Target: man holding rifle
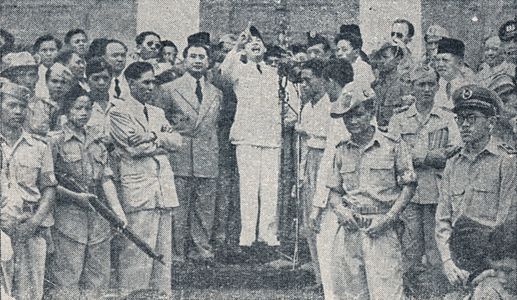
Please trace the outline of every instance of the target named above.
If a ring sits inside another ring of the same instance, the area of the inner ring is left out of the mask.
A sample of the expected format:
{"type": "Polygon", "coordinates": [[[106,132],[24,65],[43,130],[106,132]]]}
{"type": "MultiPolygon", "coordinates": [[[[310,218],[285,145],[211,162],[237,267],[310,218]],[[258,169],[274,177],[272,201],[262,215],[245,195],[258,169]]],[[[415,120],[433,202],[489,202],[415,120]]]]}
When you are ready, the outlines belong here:
{"type": "Polygon", "coordinates": [[[100,297],[100,292],[108,288],[110,273],[110,241],[111,235],[110,224],[95,211],[90,208],[89,198],[100,198],[102,202],[107,203],[120,219],[125,221],[126,217],[118,200],[116,189],[112,180],[112,172],[108,165],[108,152],[102,141],[104,132],[96,127],[91,127],[86,125],[90,118],[92,111],[93,103],[90,97],[78,88],[71,96],[70,101],[64,103],[63,109],[67,117],[67,121],[62,130],[51,134],[56,173],[69,180],[73,178],[81,189],[79,191],[66,184],[64,180],[59,180],[58,196],[54,214],[55,222],[53,236],[55,251],[51,269],[52,279],[54,286],[54,299],[62,299],[79,298],[82,293],[87,297],[100,297]]]}

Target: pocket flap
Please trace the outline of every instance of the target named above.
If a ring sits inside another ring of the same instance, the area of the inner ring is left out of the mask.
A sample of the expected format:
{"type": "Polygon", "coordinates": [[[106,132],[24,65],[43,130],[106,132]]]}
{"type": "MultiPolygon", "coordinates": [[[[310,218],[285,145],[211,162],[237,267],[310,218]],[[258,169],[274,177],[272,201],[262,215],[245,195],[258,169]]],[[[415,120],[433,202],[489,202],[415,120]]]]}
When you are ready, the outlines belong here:
{"type": "Polygon", "coordinates": [[[352,173],[356,171],[356,164],[352,163],[346,163],[341,166],[340,173],[352,173]]]}
{"type": "Polygon", "coordinates": [[[80,161],[81,159],[81,155],[77,154],[65,154],[67,155],[62,155],[64,161],[67,162],[71,162],[69,163],[80,161]]]}
{"type": "Polygon", "coordinates": [[[382,158],[371,163],[370,168],[373,169],[377,169],[381,170],[392,169],[394,166],[393,160],[388,159],[386,158],[382,158]]]}

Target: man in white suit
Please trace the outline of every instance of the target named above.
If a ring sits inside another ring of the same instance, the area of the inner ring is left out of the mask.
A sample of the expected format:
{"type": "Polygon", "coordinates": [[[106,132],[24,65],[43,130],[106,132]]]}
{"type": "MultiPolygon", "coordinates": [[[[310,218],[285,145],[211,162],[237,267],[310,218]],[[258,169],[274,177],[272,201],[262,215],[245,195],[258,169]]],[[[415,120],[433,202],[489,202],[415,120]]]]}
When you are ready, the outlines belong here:
{"type": "Polygon", "coordinates": [[[174,129],[182,135],[184,143],[178,150],[170,154],[171,164],[173,168],[180,206],[174,213],[174,238],[173,261],[183,263],[186,255],[196,261],[210,262],[214,257],[212,247],[209,243],[213,230],[216,195],[217,195],[218,159],[219,154],[218,145],[217,124],[222,92],[214,86],[205,78],[209,64],[209,33],[198,33],[189,37],[189,44],[184,52],[184,60],[187,71],[183,76],[170,83],[162,85],[165,103],[163,105],[167,117],[174,129]],[[185,239],[192,240],[193,247],[186,254],[185,239]]]}
{"type": "Polygon", "coordinates": [[[116,143],[116,150],[120,156],[120,172],[122,199],[122,204],[128,220],[128,225],[157,252],[164,255],[165,266],[155,262],[134,245],[128,242],[120,253],[120,288],[127,291],[142,289],[156,289],[171,295],[171,234],[172,208],[178,206],[176,191],[173,179],[174,175],[167,156],[168,152],[179,147],[182,141],[181,136],[173,131],[162,109],[148,104],[151,100],[156,84],[152,65],[146,62],[136,62],[128,66],[124,74],[129,85],[131,97],[117,102],[109,112],[111,133],[116,143]]]}

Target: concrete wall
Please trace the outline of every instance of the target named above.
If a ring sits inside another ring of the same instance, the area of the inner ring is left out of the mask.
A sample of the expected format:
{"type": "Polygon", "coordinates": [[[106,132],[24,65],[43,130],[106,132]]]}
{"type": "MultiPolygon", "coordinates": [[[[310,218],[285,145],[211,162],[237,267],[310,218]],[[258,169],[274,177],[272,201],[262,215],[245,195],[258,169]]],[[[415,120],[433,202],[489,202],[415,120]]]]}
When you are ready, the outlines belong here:
{"type": "Polygon", "coordinates": [[[201,20],[200,25],[201,29],[210,32],[215,38],[226,32],[240,33],[246,26],[249,19],[262,30],[267,42],[274,42],[282,22],[290,26],[293,41],[306,42],[305,32],[312,29],[332,37],[342,23],[360,23],[365,36],[366,50],[371,50],[381,39],[386,38],[390,31],[387,21],[400,17],[404,17],[414,22],[417,32],[412,46],[413,50],[418,53],[422,47],[421,37],[430,24],[440,24],[450,31],[452,36],[464,40],[469,64],[476,67],[481,57],[481,44],[484,36],[492,31],[496,31],[501,24],[517,15],[517,0],[201,0],[200,11],[201,20]]]}
{"type": "Polygon", "coordinates": [[[133,41],[136,31],[136,0],[15,0],[0,0],[0,27],[12,32],[15,36],[17,44],[26,45],[32,45],[36,38],[43,34],[50,33],[62,39],[67,31],[73,28],[83,28],[89,33],[90,37],[113,37],[128,42],[133,41]]]}

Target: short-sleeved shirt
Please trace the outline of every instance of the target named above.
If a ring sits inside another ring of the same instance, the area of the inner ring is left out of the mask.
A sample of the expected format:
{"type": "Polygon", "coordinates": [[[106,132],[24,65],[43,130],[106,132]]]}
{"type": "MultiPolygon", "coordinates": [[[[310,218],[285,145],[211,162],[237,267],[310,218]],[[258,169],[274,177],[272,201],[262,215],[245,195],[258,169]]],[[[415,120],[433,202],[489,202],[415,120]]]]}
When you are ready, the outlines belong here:
{"type": "Polygon", "coordinates": [[[408,145],[413,156],[414,166],[418,179],[418,186],[411,202],[422,204],[434,204],[438,203],[438,180],[442,173],[443,169],[437,169],[423,164],[427,154],[430,150],[442,148],[449,145],[459,145],[461,141],[457,124],[454,120],[452,113],[436,107],[432,109],[429,115],[424,117],[419,114],[414,104],[409,109],[394,116],[390,122],[388,132],[394,136],[400,136],[408,145]]]}
{"type": "Polygon", "coordinates": [[[448,160],[443,176],[441,193],[436,214],[436,240],[443,259],[449,259],[450,255],[448,245],[448,241],[455,223],[461,216],[475,221],[483,225],[493,227],[497,226],[515,218],[515,199],[517,199],[517,181],[516,158],[514,154],[509,154],[504,145],[498,145],[492,138],[483,151],[475,156],[471,155],[464,149],[457,155],[448,160]]]}
{"type": "Polygon", "coordinates": [[[373,138],[365,147],[361,148],[349,139],[342,142],[337,146],[332,169],[326,185],[333,190],[344,190],[347,199],[351,205],[362,207],[391,207],[401,193],[403,186],[416,182],[416,175],[413,168],[411,153],[405,142],[399,138],[395,138],[376,129],[373,138]]]}
{"type": "MultiPolygon", "coordinates": [[[[53,152],[55,159],[56,173],[72,179],[82,187],[84,192],[95,193],[103,202],[102,184],[113,176],[108,164],[108,152],[102,141],[103,133],[94,127],[85,127],[86,134],[85,138],[78,135],[66,124],[61,131],[51,133],[50,138],[53,148],[53,152]]],[[[110,224],[94,211],[85,209],[75,204],[69,199],[58,198],[54,213],[55,219],[55,229],[79,243],[88,244],[94,244],[105,240],[110,237],[110,224]]],[[[80,192],[69,187],[73,192],[80,192]]]]}
{"type": "Polygon", "coordinates": [[[44,136],[50,131],[54,131],[59,130],[62,126],[62,113],[60,109],[58,104],[54,101],[50,99],[41,98],[37,98],[29,103],[28,109],[28,113],[25,127],[29,132],[43,136],[44,136]]]}
{"type": "MultiPolygon", "coordinates": [[[[51,187],[55,187],[57,183],[54,173],[54,166],[50,146],[41,138],[33,135],[25,131],[23,131],[19,139],[12,147],[7,144],[4,137],[0,135],[0,143],[2,150],[2,164],[1,168],[2,174],[2,178],[6,178],[8,182],[7,185],[3,184],[2,187],[11,190],[13,197],[8,196],[3,199],[6,203],[2,204],[2,208],[7,208],[11,205],[21,208],[24,202],[37,204],[40,200],[42,191],[46,188],[51,187]],[[15,201],[19,203],[9,203],[11,201],[15,201]]],[[[54,222],[51,214],[50,213],[40,226],[51,226],[54,222]]],[[[21,213],[20,209],[17,213],[21,213]]]]}

